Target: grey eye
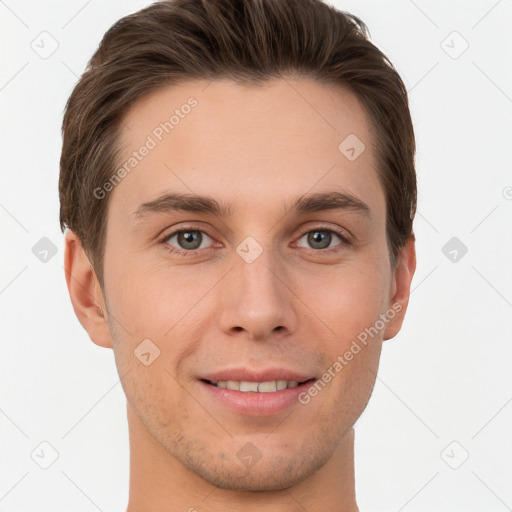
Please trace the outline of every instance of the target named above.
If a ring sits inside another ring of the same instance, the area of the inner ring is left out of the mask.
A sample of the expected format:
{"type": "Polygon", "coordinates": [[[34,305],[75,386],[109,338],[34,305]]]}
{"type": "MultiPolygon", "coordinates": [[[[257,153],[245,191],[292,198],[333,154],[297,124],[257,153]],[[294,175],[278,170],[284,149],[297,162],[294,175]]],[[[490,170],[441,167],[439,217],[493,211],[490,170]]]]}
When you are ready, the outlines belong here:
{"type": "Polygon", "coordinates": [[[333,240],[333,235],[341,240],[341,238],[335,233],[329,230],[313,230],[304,234],[302,238],[307,237],[307,244],[314,249],[324,249],[328,248],[333,240]]]}
{"type": "MultiPolygon", "coordinates": [[[[173,233],[166,239],[166,243],[170,243],[176,237],[177,249],[190,250],[190,251],[202,248],[201,246],[205,239],[211,239],[207,234],[200,230],[188,230],[180,230],[173,233]]],[[[176,247],[173,243],[172,245],[176,247]]]]}

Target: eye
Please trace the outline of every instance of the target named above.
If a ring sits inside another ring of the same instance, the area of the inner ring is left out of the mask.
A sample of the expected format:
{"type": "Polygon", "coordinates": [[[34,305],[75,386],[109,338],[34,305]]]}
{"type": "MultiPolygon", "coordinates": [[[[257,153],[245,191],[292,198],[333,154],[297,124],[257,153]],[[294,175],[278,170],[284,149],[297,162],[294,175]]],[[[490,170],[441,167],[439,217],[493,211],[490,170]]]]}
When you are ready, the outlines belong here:
{"type": "MultiPolygon", "coordinates": [[[[192,256],[196,255],[198,250],[212,248],[213,239],[203,230],[190,228],[185,227],[179,230],[175,230],[160,240],[166,250],[172,253],[182,256],[192,256]]],[[[328,252],[342,250],[346,245],[350,245],[350,241],[344,232],[320,227],[307,231],[299,238],[299,242],[305,238],[308,245],[307,247],[298,243],[298,247],[303,247],[311,249],[317,252],[322,251],[328,252]],[[332,244],[337,238],[339,243],[332,244]]]]}
{"type": "Polygon", "coordinates": [[[310,246],[310,248],[316,249],[320,250],[331,249],[337,246],[347,244],[349,243],[346,237],[340,232],[334,230],[328,229],[316,228],[318,229],[311,230],[303,234],[299,241],[306,237],[306,241],[310,246]],[[340,240],[341,241],[333,246],[330,246],[333,239],[333,235],[340,240]]]}
{"type": "Polygon", "coordinates": [[[165,236],[161,241],[163,244],[172,247],[168,247],[171,252],[185,253],[189,253],[196,250],[206,248],[202,243],[206,241],[206,247],[208,244],[208,238],[211,242],[212,238],[202,230],[192,229],[183,229],[175,231],[170,234],[165,236]],[[171,242],[175,239],[174,243],[171,242]]]}

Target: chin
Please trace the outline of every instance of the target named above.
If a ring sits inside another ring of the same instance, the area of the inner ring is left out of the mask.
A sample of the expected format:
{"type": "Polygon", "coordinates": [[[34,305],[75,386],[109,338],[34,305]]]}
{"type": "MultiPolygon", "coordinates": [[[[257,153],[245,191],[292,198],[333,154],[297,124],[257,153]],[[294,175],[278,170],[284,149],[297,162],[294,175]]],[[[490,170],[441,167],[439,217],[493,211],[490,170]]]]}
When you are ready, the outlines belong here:
{"type": "Polygon", "coordinates": [[[244,467],[237,457],[223,452],[204,454],[199,458],[189,452],[181,459],[181,463],[208,483],[222,489],[244,491],[277,491],[287,489],[297,484],[310,476],[327,463],[332,454],[324,447],[324,451],[315,453],[310,445],[309,449],[301,450],[292,455],[277,454],[274,450],[265,455],[251,467],[244,467]]]}
{"type": "Polygon", "coordinates": [[[254,468],[241,471],[234,471],[232,466],[226,467],[214,466],[208,467],[195,468],[194,472],[204,480],[218,488],[227,490],[248,491],[277,491],[287,489],[292,487],[312,474],[318,468],[309,469],[301,467],[285,473],[281,470],[273,470],[261,467],[258,471],[254,468]]]}

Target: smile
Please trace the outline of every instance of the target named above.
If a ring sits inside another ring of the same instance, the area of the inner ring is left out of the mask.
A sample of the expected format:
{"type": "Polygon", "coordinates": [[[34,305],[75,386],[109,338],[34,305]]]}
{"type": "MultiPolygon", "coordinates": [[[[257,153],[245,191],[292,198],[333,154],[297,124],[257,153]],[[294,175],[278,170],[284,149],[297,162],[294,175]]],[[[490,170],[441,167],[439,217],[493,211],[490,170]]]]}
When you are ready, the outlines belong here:
{"type": "Polygon", "coordinates": [[[217,380],[203,379],[198,380],[200,388],[205,395],[205,403],[209,403],[213,407],[242,416],[267,417],[281,413],[290,408],[300,405],[298,397],[309,388],[316,379],[312,378],[303,381],[282,379],[257,381],[217,380]]]}
{"type": "Polygon", "coordinates": [[[211,385],[215,386],[219,388],[244,392],[263,393],[275,392],[278,391],[295,388],[302,384],[315,380],[313,379],[309,379],[303,382],[299,382],[294,380],[274,380],[262,382],[238,381],[231,380],[214,382],[207,380],[203,380],[211,385]]]}

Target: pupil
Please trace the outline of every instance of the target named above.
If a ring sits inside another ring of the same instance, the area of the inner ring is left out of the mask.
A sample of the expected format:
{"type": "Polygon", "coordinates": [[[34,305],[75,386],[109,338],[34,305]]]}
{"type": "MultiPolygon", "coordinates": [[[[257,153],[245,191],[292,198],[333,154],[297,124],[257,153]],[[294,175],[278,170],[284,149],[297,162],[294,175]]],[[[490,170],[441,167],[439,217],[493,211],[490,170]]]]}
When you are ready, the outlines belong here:
{"type": "Polygon", "coordinates": [[[318,243],[322,244],[322,240],[323,240],[323,244],[320,248],[325,248],[329,246],[330,242],[330,237],[331,237],[330,233],[318,231],[315,231],[311,233],[310,238],[310,242],[312,245],[316,243],[318,243]]]}
{"type": "Polygon", "coordinates": [[[198,236],[198,232],[196,231],[184,231],[186,232],[182,232],[179,236],[180,240],[180,245],[183,241],[185,248],[192,249],[196,249],[200,244],[200,239],[198,236]],[[199,240],[199,244],[196,246],[193,245],[199,240]],[[190,244],[192,244],[192,247],[190,247],[190,244]]]}

